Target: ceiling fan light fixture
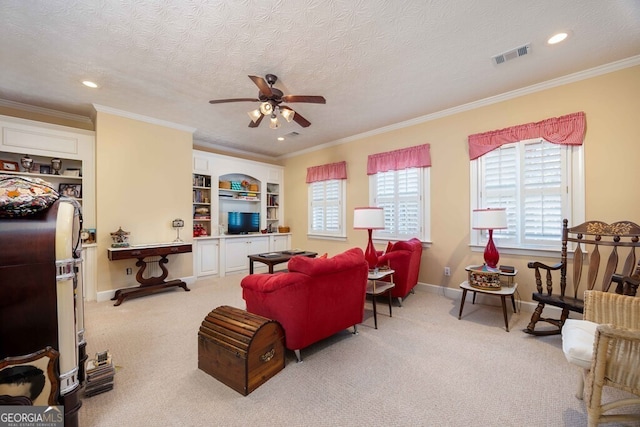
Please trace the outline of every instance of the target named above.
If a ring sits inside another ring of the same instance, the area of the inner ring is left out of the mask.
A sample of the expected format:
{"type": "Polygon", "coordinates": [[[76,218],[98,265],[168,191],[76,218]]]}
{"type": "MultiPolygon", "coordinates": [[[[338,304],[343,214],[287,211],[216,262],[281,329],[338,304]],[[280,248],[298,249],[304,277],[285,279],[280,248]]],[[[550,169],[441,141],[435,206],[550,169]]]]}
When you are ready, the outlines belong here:
{"type": "Polygon", "coordinates": [[[256,109],[247,113],[251,119],[254,123],[262,116],[260,109],[256,109]]]}
{"type": "Polygon", "coordinates": [[[260,106],[260,112],[265,115],[270,115],[273,111],[273,106],[268,102],[263,102],[260,106]]]}
{"type": "Polygon", "coordinates": [[[290,123],[292,120],[295,114],[295,112],[294,111],[290,109],[286,109],[280,108],[281,115],[285,118],[286,121],[290,123]]]}
{"type": "Polygon", "coordinates": [[[276,114],[272,114],[270,121],[269,127],[272,129],[276,129],[280,127],[280,125],[276,116],[274,115],[276,114]]]}

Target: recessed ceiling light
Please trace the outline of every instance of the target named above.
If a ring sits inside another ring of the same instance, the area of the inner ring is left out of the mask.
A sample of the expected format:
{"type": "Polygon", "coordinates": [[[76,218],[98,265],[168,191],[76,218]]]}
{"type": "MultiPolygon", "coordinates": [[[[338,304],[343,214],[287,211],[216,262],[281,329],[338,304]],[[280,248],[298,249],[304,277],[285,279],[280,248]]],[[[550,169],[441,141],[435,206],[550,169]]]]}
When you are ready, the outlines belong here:
{"type": "Polygon", "coordinates": [[[88,80],[84,80],[83,82],[82,80],[82,84],[90,88],[96,88],[100,87],[94,82],[88,80]]]}
{"type": "Polygon", "coordinates": [[[278,137],[277,140],[280,141],[284,141],[285,138],[283,137],[278,137]]]}
{"type": "Polygon", "coordinates": [[[547,43],[551,45],[559,43],[563,41],[567,38],[569,34],[566,32],[561,32],[554,35],[547,40],[547,43]]]}

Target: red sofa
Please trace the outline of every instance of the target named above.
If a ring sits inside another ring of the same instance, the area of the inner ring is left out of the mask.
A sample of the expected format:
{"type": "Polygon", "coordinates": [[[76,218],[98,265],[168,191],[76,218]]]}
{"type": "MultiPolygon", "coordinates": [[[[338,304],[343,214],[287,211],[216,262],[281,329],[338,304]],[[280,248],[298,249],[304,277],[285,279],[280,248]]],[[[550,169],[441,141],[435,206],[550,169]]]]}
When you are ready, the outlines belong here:
{"type": "Polygon", "coordinates": [[[418,277],[420,269],[422,250],[422,245],[419,239],[413,238],[406,241],[399,241],[391,245],[387,248],[386,252],[379,257],[378,266],[383,266],[388,265],[391,269],[395,270],[393,277],[395,285],[391,292],[392,297],[397,298],[400,305],[402,305],[402,299],[412,292],[418,281],[418,277]]]}
{"type": "Polygon", "coordinates": [[[250,275],[242,279],[241,284],[247,311],[280,322],[285,332],[286,347],[295,352],[297,359],[301,361],[300,350],[316,342],[352,326],[357,332],[357,324],[363,321],[366,288],[368,273],[368,265],[360,248],[354,248],[330,258],[310,258],[299,256],[291,258],[288,263],[288,272],[250,275]]]}

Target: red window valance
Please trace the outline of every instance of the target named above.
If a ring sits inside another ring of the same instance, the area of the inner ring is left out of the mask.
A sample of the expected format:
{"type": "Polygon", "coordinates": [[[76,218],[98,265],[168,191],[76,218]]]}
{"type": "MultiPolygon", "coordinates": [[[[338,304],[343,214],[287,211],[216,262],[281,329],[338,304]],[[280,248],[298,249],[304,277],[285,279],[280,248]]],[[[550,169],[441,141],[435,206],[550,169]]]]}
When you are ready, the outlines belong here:
{"type": "Polygon", "coordinates": [[[319,181],[323,181],[335,179],[347,179],[346,165],[346,161],[310,167],[307,170],[306,183],[311,183],[319,181]]]}
{"type": "Polygon", "coordinates": [[[400,170],[415,167],[431,167],[430,148],[430,144],[424,144],[422,145],[381,153],[370,155],[368,156],[367,171],[368,175],[394,170],[400,170]]]}
{"type": "Polygon", "coordinates": [[[578,112],[571,114],[555,118],[551,118],[538,122],[525,124],[488,132],[471,135],[468,138],[470,160],[473,160],[505,144],[535,138],[542,138],[552,143],[568,145],[582,145],[584,138],[586,125],[585,112],[578,112]]]}

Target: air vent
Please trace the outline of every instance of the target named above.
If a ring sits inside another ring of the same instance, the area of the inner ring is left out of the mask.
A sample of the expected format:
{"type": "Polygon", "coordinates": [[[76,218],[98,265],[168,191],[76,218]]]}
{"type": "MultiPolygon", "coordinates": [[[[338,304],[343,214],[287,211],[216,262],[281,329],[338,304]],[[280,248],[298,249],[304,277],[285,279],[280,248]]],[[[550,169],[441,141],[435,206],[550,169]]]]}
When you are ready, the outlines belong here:
{"type": "Polygon", "coordinates": [[[510,60],[515,59],[524,55],[530,53],[531,48],[530,44],[526,44],[528,45],[521,46],[498,55],[493,57],[492,59],[495,65],[498,65],[510,60]]]}
{"type": "Polygon", "coordinates": [[[294,137],[299,135],[299,133],[295,131],[293,131],[285,135],[285,137],[294,137]]]}

